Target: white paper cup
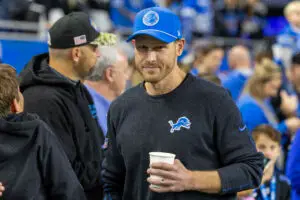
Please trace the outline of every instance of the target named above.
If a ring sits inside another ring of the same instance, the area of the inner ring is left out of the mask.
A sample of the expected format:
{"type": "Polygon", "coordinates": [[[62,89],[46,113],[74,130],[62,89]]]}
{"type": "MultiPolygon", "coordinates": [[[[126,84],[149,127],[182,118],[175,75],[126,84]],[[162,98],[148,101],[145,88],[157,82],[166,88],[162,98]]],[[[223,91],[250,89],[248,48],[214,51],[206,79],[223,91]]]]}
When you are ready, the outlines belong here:
{"type": "MultiPolygon", "coordinates": [[[[159,152],[151,152],[149,153],[150,159],[150,166],[153,163],[161,162],[163,163],[174,164],[175,157],[176,155],[171,153],[159,152]]],[[[156,179],[157,179],[161,180],[162,178],[163,177],[151,175],[151,178],[156,179]]],[[[153,187],[159,188],[159,186],[151,184],[152,188],[153,187]]]]}

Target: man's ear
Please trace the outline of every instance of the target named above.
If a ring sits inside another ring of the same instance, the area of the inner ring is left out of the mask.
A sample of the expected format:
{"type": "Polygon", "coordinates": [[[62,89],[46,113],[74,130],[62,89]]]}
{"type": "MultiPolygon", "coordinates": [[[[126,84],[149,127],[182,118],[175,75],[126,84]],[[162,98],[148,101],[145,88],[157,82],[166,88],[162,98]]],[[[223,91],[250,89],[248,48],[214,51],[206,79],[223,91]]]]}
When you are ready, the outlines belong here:
{"type": "Polygon", "coordinates": [[[177,56],[181,56],[182,52],[183,52],[185,43],[185,39],[180,39],[179,41],[178,39],[175,43],[176,47],[176,52],[177,56]]]}
{"type": "Polygon", "coordinates": [[[14,98],[12,102],[10,107],[10,111],[13,113],[20,113],[24,111],[24,98],[21,92],[19,91],[18,92],[19,97],[17,101],[17,98],[14,98]]]}
{"type": "Polygon", "coordinates": [[[106,67],[104,74],[107,81],[111,83],[112,82],[114,81],[114,77],[113,79],[114,75],[114,72],[112,68],[113,67],[108,67],[107,69],[106,67]]]}
{"type": "Polygon", "coordinates": [[[136,40],[132,39],[134,40],[131,40],[132,45],[135,47],[136,43],[136,40]]]}
{"type": "Polygon", "coordinates": [[[72,60],[75,62],[79,62],[80,56],[81,56],[81,52],[80,48],[76,47],[72,49],[71,52],[72,56],[71,54],[72,58],[72,60]]]}
{"type": "Polygon", "coordinates": [[[14,99],[13,100],[11,104],[10,109],[11,113],[18,113],[20,109],[19,110],[19,106],[20,108],[19,103],[16,98],[14,99]]]}

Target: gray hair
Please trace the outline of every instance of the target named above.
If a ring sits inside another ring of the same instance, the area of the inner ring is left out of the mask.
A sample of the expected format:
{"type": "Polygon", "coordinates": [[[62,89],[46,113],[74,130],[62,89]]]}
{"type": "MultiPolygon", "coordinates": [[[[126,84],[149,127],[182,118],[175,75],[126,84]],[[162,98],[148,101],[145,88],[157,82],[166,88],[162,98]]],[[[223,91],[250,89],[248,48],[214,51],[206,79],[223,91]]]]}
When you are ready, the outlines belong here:
{"type": "Polygon", "coordinates": [[[103,79],[103,75],[106,69],[109,67],[113,66],[117,61],[118,50],[116,46],[100,46],[99,49],[100,54],[101,54],[96,63],[94,71],[87,77],[87,80],[94,81],[98,81],[103,79]]]}

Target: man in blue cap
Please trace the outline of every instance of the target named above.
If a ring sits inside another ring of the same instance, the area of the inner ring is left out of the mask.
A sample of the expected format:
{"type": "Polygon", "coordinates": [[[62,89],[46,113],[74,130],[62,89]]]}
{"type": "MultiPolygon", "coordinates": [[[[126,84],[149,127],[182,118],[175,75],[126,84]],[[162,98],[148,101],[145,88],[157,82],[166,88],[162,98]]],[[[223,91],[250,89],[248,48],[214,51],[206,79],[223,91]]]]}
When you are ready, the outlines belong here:
{"type": "Polygon", "coordinates": [[[135,65],[146,81],[127,91],[111,104],[108,116],[108,136],[106,140],[105,158],[103,162],[103,173],[104,189],[107,197],[114,200],[124,199],[129,200],[179,200],[236,199],[236,192],[247,189],[257,187],[260,183],[263,172],[263,155],[257,152],[254,143],[242,121],[240,113],[226,90],[211,83],[195,77],[180,70],[177,63],[177,57],[181,55],[184,47],[185,41],[182,37],[179,18],[167,9],[154,7],[140,11],[137,15],[134,24],[134,33],[127,39],[133,43],[135,50],[135,65]],[[166,152],[176,154],[175,164],[157,163],[152,163],[149,169],[149,152],[166,152]],[[161,178],[152,178],[157,175],[161,178]]]}

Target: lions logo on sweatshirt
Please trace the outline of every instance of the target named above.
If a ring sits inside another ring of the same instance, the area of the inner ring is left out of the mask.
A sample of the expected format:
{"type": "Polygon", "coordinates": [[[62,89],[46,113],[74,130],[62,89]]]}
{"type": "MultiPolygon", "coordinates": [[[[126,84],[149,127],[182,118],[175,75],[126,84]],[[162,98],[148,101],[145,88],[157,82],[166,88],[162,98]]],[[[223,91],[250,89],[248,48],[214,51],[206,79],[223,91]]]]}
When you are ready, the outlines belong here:
{"type": "Polygon", "coordinates": [[[184,117],[180,117],[175,124],[172,120],[168,121],[168,122],[170,125],[171,126],[170,133],[174,133],[174,131],[178,131],[182,129],[180,128],[190,129],[191,123],[189,119],[187,117],[183,116],[184,117]]]}

